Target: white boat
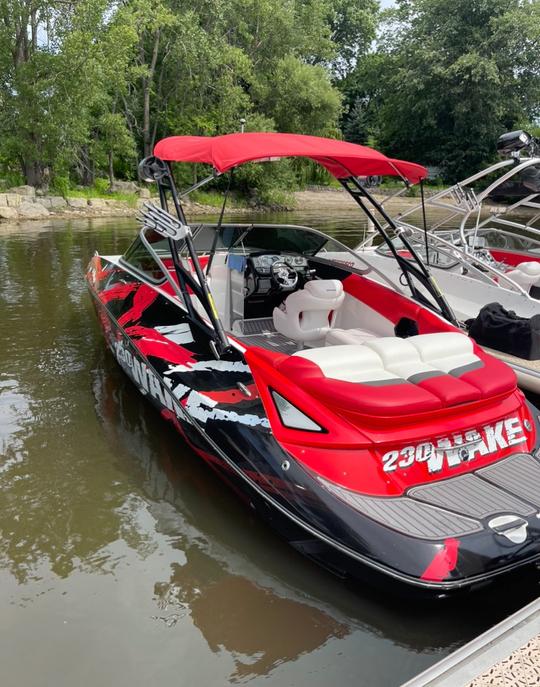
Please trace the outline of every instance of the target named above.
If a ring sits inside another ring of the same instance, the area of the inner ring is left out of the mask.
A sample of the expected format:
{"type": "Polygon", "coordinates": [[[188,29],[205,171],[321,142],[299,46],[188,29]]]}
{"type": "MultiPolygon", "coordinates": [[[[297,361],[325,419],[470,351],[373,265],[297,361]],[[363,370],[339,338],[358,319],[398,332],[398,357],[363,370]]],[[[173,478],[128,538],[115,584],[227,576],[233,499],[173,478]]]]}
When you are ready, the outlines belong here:
{"type": "MultiPolygon", "coordinates": [[[[524,319],[540,314],[540,229],[536,226],[540,220],[540,147],[526,132],[519,131],[504,135],[499,141],[497,148],[510,156],[392,217],[393,222],[386,222],[385,229],[390,232],[392,223],[398,227],[394,242],[404,239],[400,256],[409,258],[411,246],[424,259],[441,291],[464,327],[467,321],[476,318],[483,306],[496,302],[524,319]],[[513,202],[504,206],[492,204],[495,199],[516,196],[513,202]],[[527,157],[520,156],[523,149],[528,153],[527,157]]],[[[374,244],[375,233],[371,233],[354,249],[375,268],[381,271],[406,293],[408,285],[404,283],[401,271],[386,243],[374,244]]],[[[512,365],[523,388],[540,393],[540,360],[523,358],[506,351],[490,349],[492,353],[512,365]]],[[[385,216],[384,204],[405,192],[405,187],[382,201],[380,211],[385,216]]]]}

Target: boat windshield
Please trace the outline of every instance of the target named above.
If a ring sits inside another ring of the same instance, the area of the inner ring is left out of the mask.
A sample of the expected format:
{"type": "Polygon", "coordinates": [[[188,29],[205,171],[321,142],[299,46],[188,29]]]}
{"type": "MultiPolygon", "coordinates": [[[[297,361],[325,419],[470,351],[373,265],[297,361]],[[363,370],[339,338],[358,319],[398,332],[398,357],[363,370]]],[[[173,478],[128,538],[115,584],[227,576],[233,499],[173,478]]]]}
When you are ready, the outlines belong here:
{"type": "Polygon", "coordinates": [[[307,257],[317,257],[362,270],[371,269],[365,260],[337,240],[309,227],[290,225],[247,225],[223,225],[218,229],[217,225],[203,225],[194,230],[194,244],[199,255],[214,251],[246,255],[254,253],[297,254],[307,257]],[[214,244],[215,231],[218,230],[217,239],[214,244]]]}
{"type": "MultiPolygon", "coordinates": [[[[240,254],[263,252],[300,254],[309,257],[318,257],[330,259],[339,255],[341,264],[345,255],[348,266],[366,267],[367,263],[342,243],[322,233],[308,227],[288,225],[237,225],[225,224],[221,226],[206,224],[192,227],[193,233],[193,242],[197,253],[200,257],[213,251],[240,254]],[[218,234],[216,239],[216,229],[218,234]]],[[[170,246],[167,239],[150,230],[146,230],[146,237],[154,252],[163,258],[170,256],[170,246]]],[[[133,255],[137,256],[140,263],[140,255],[144,255],[146,259],[151,259],[139,236],[122,257],[123,261],[134,265],[133,255]]],[[[180,242],[178,246],[179,256],[184,257],[185,246],[180,242]]]]}
{"type": "Polygon", "coordinates": [[[334,241],[327,236],[315,232],[307,227],[285,226],[261,226],[253,225],[247,228],[236,227],[222,232],[223,242],[231,252],[252,252],[263,251],[292,252],[314,257],[319,252],[330,242],[334,241]]]}

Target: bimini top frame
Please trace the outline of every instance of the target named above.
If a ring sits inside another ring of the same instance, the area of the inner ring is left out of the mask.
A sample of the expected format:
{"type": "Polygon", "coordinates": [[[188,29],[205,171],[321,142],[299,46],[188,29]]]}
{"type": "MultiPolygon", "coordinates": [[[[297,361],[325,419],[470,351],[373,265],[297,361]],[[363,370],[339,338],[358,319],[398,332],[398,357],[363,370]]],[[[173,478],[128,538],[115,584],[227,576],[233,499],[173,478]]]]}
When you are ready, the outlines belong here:
{"type": "Polygon", "coordinates": [[[414,282],[414,277],[430,293],[445,318],[454,323],[456,319],[446,300],[440,292],[419,255],[406,238],[401,237],[413,259],[405,259],[398,252],[384,225],[397,231],[396,225],[380,204],[369,193],[358,177],[385,175],[398,176],[406,185],[422,181],[427,175],[427,170],[420,165],[390,158],[370,148],[336,140],[291,134],[263,133],[246,133],[212,137],[177,136],[164,139],[156,144],[153,157],[145,158],[139,165],[140,179],[157,182],[161,206],[166,212],[171,199],[180,224],[187,228],[174,235],[174,230],[166,234],[180,288],[188,309],[195,320],[199,318],[191,303],[188,288],[195,293],[208,315],[214,331],[212,336],[216,346],[216,354],[221,354],[230,346],[216,310],[204,271],[201,267],[180,199],[215,179],[223,173],[247,162],[272,161],[286,157],[306,157],[319,163],[335,176],[363,210],[381,235],[400,267],[413,297],[425,305],[432,306],[414,282]],[[170,164],[172,161],[205,163],[213,166],[211,174],[179,194],[176,188],[170,164]],[[183,266],[177,255],[180,243],[187,251],[197,279],[183,266]]]}

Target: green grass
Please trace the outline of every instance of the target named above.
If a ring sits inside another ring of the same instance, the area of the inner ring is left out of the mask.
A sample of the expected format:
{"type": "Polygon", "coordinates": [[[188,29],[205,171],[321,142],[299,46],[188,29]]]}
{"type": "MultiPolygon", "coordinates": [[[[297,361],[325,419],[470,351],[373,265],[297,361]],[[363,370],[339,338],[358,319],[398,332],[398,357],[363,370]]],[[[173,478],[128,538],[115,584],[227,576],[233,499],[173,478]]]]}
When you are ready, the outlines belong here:
{"type": "Polygon", "coordinates": [[[122,201],[133,207],[137,205],[138,195],[135,193],[109,192],[109,180],[106,178],[96,178],[92,186],[73,188],[69,176],[59,176],[54,177],[50,192],[51,195],[60,195],[65,198],[82,198],[86,199],[99,198],[118,201],[122,201]]]}
{"type": "MultiPolygon", "coordinates": [[[[397,180],[385,178],[379,188],[384,191],[394,191],[403,188],[403,183],[397,180]]],[[[429,182],[424,182],[424,189],[427,194],[431,192],[437,192],[445,189],[448,186],[441,183],[429,182]]],[[[417,184],[410,187],[405,191],[404,196],[408,197],[421,198],[420,184],[417,184]]],[[[373,192],[377,193],[377,187],[373,192]]]]}
{"type": "Polygon", "coordinates": [[[134,193],[108,192],[97,190],[94,186],[82,189],[70,189],[67,193],[67,198],[84,198],[88,199],[95,198],[100,198],[112,200],[123,201],[129,205],[134,207],[137,203],[138,195],[134,193]]]}
{"type": "MultiPolygon", "coordinates": [[[[221,209],[223,203],[224,195],[223,193],[215,191],[208,191],[196,190],[187,197],[192,201],[204,205],[221,209]]],[[[226,207],[239,208],[248,207],[245,199],[239,197],[235,194],[231,193],[227,201],[226,207]]]]}

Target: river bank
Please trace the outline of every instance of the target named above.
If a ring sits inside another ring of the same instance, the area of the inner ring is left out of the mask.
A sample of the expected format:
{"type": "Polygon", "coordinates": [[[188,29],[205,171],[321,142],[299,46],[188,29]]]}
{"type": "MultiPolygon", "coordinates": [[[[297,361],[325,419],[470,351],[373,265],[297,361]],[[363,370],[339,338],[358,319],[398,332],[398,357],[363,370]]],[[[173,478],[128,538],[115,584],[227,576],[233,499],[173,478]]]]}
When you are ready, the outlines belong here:
{"type": "MultiPolygon", "coordinates": [[[[146,202],[157,202],[157,197],[152,198],[148,189],[139,189],[137,193],[133,193],[126,199],[99,197],[66,197],[55,195],[38,195],[32,186],[21,186],[0,194],[0,222],[18,223],[33,220],[86,218],[135,217],[142,205],[146,202]]],[[[187,215],[205,215],[218,213],[221,209],[189,201],[184,204],[187,215]]],[[[253,213],[253,208],[228,207],[225,212],[234,214],[253,213]]]]}
{"type": "MultiPolygon", "coordinates": [[[[69,218],[134,217],[145,202],[154,202],[158,198],[152,198],[147,189],[142,189],[127,200],[98,197],[93,198],[77,197],[66,197],[51,195],[37,195],[35,189],[29,186],[21,186],[0,194],[0,222],[20,223],[21,221],[69,218]]],[[[289,211],[317,210],[326,211],[349,209],[353,211],[357,207],[355,201],[342,189],[324,188],[314,190],[305,190],[292,193],[290,205],[278,208],[258,207],[238,207],[233,204],[226,207],[225,214],[230,215],[249,214],[267,212],[272,210],[289,211]]],[[[219,214],[221,208],[189,201],[183,202],[187,217],[219,214]]],[[[394,205],[412,207],[419,202],[416,198],[401,198],[389,201],[387,206],[391,212],[394,205]]]]}
{"type": "MultiPolygon", "coordinates": [[[[48,195],[37,195],[34,187],[22,186],[0,194],[0,222],[18,223],[30,220],[89,218],[135,217],[144,202],[157,202],[157,197],[151,197],[148,189],[143,188],[125,200],[100,197],[67,197],[48,195]]],[[[358,206],[352,197],[343,189],[320,187],[291,193],[291,200],[287,205],[277,208],[262,206],[235,206],[233,202],[225,207],[225,215],[237,215],[266,213],[275,211],[286,212],[306,211],[327,213],[349,211],[353,212],[358,206]]],[[[420,199],[413,197],[400,196],[389,200],[387,194],[373,193],[374,197],[380,201],[386,199],[385,208],[392,216],[419,205],[420,199]]],[[[220,214],[221,207],[203,204],[186,200],[183,203],[187,218],[220,214]]],[[[504,206],[492,205],[489,212],[504,212],[504,206]]]]}
{"type": "MultiPolygon", "coordinates": [[[[349,209],[353,210],[359,207],[356,202],[344,189],[328,188],[321,187],[316,189],[298,191],[293,193],[294,205],[294,210],[301,211],[305,210],[310,211],[316,210],[327,211],[349,209]]],[[[373,192],[375,199],[379,201],[386,200],[385,207],[392,214],[397,207],[402,211],[407,208],[412,208],[419,204],[420,200],[418,198],[402,196],[390,199],[386,194],[373,192]]]]}

